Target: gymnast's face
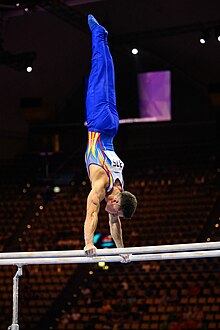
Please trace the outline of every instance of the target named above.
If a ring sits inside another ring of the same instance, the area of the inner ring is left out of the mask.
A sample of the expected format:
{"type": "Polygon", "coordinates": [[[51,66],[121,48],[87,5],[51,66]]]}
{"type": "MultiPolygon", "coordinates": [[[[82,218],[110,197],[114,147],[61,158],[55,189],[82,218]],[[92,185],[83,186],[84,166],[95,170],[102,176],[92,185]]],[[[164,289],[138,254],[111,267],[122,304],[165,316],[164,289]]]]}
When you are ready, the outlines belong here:
{"type": "Polygon", "coordinates": [[[106,205],[105,210],[110,214],[114,216],[124,217],[123,216],[123,214],[121,210],[120,209],[120,198],[121,197],[117,196],[112,197],[114,196],[109,195],[106,199],[106,205]]]}

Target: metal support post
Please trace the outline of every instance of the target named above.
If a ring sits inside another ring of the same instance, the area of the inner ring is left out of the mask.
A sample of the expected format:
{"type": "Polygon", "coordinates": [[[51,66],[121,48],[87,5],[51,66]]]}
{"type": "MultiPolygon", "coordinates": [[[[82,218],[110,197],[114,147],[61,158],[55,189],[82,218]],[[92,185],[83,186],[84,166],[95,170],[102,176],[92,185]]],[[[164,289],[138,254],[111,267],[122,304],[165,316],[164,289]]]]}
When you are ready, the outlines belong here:
{"type": "Polygon", "coordinates": [[[18,304],[19,286],[19,277],[22,276],[22,266],[18,266],[18,269],[14,277],[13,278],[13,310],[12,321],[12,325],[8,327],[8,330],[19,330],[18,319],[18,304]]]}

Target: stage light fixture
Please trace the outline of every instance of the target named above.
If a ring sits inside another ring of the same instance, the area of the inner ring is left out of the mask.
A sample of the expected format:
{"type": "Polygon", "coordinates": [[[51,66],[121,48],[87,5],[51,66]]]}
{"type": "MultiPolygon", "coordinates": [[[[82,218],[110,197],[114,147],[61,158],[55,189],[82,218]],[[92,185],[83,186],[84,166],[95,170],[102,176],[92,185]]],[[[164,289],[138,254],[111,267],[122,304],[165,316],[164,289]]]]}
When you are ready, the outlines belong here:
{"type": "Polygon", "coordinates": [[[200,39],[200,43],[203,44],[205,44],[206,40],[202,37],[200,39]]]}
{"type": "Polygon", "coordinates": [[[54,193],[59,193],[61,190],[61,188],[57,186],[56,185],[53,189],[54,193]]]}
{"type": "Polygon", "coordinates": [[[209,37],[209,31],[205,30],[207,31],[203,31],[201,35],[199,40],[201,44],[205,44],[207,41],[209,37]]]}
{"type": "Polygon", "coordinates": [[[31,73],[33,70],[33,62],[31,58],[27,60],[26,60],[25,64],[25,68],[28,73],[31,73]]]}
{"type": "Polygon", "coordinates": [[[135,55],[139,54],[138,53],[138,49],[137,48],[133,48],[132,50],[132,54],[135,55]]]}
{"type": "Polygon", "coordinates": [[[215,30],[215,34],[216,38],[220,43],[220,27],[216,27],[215,30]]]}
{"type": "Polygon", "coordinates": [[[32,72],[33,69],[32,66],[27,66],[26,70],[28,73],[32,72]]]}

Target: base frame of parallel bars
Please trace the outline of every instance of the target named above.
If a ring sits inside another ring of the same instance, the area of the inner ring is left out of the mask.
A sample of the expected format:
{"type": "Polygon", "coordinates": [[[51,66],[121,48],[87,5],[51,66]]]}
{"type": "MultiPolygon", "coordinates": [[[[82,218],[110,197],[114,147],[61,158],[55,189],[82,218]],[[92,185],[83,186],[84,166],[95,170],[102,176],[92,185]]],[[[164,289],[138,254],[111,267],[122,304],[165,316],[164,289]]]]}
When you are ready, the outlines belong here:
{"type": "Polygon", "coordinates": [[[8,328],[8,330],[19,330],[18,317],[18,307],[19,289],[19,279],[22,275],[22,266],[18,266],[17,272],[13,278],[13,308],[12,319],[12,323],[8,328]]]}

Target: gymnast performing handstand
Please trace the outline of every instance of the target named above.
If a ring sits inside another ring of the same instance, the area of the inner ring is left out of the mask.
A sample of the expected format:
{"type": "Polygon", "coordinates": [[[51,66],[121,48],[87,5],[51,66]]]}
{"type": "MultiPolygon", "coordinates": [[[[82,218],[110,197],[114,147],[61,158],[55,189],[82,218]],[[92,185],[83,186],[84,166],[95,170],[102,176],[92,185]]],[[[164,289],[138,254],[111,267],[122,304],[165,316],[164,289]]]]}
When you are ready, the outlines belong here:
{"type": "MultiPolygon", "coordinates": [[[[106,210],[109,216],[109,220],[110,232],[115,243],[118,248],[124,247],[123,242],[120,218],[130,219],[133,215],[137,206],[137,201],[135,196],[129,192],[124,191],[124,185],[122,173],[124,165],[114,151],[113,140],[117,132],[119,124],[119,120],[116,105],[114,67],[107,40],[108,33],[104,27],[100,25],[92,15],[88,15],[88,22],[92,35],[92,65],[88,83],[88,87],[86,99],[86,119],[88,131],[88,143],[85,158],[88,175],[91,183],[91,190],[87,199],[87,206],[86,217],[84,225],[85,252],[88,257],[92,257],[96,255],[96,248],[94,245],[94,235],[98,221],[98,215],[100,208],[100,204],[102,200],[106,201],[106,210]]],[[[124,257],[126,263],[126,256],[124,257]]]]}

